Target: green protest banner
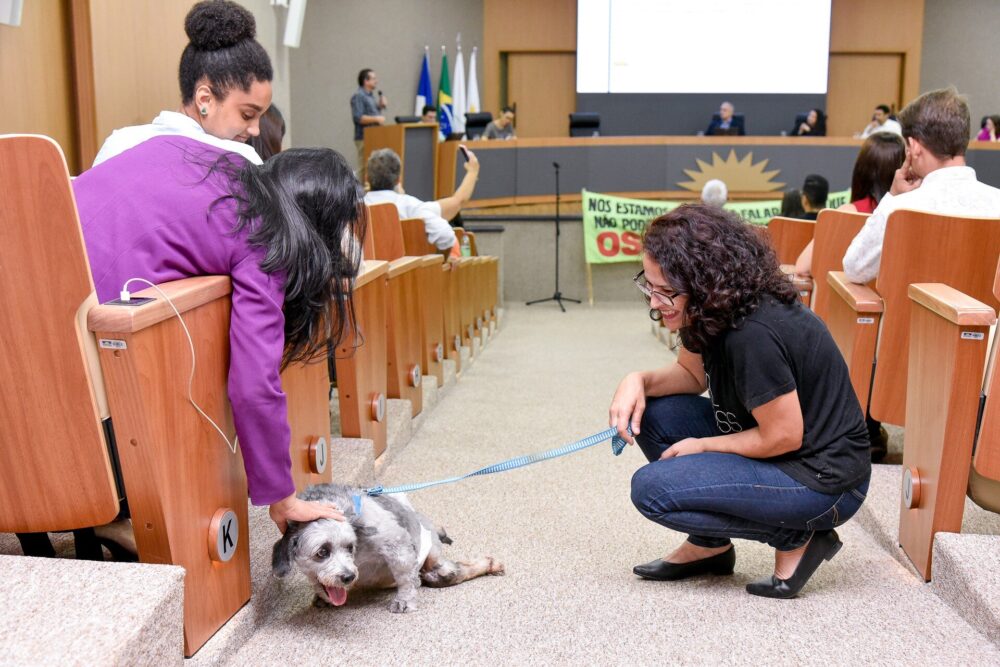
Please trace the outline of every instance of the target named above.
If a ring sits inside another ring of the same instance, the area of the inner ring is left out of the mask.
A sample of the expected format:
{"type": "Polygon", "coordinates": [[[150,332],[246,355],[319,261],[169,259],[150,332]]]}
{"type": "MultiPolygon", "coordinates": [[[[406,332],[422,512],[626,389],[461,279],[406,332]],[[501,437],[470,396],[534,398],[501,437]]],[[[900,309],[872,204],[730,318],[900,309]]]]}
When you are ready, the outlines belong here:
{"type": "MultiPolygon", "coordinates": [[[[650,221],[682,204],[684,202],[633,199],[602,194],[582,190],[582,214],[586,262],[590,264],[640,261],[641,239],[647,225],[650,221]]],[[[724,208],[739,214],[747,223],[763,225],[780,213],[781,200],[768,200],[751,202],[726,204],[724,208]]],[[[829,194],[827,206],[834,209],[846,202],[849,196],[849,190],[829,194]]]]}

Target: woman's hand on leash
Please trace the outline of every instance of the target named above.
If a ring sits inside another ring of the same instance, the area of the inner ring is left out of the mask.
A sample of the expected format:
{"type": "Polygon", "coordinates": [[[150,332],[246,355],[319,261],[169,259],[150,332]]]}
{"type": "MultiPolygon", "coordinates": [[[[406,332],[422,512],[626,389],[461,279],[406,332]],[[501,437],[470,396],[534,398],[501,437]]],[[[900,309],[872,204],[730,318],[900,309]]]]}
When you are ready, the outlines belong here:
{"type": "Polygon", "coordinates": [[[686,438],[675,443],[663,452],[660,457],[660,460],[665,460],[670,458],[700,453],[707,451],[702,439],[696,438],[686,438]]]}
{"type": "Polygon", "coordinates": [[[293,494],[269,506],[269,515],[283,534],[287,530],[287,521],[306,522],[325,518],[345,521],[345,516],[336,506],[324,503],[301,500],[293,494]]]}
{"type": "Polygon", "coordinates": [[[640,423],[646,405],[645,394],[645,384],[642,373],[638,372],[628,373],[620,383],[613,398],[609,413],[609,425],[616,427],[620,436],[630,444],[634,444],[633,435],[640,434],[640,423]]]}

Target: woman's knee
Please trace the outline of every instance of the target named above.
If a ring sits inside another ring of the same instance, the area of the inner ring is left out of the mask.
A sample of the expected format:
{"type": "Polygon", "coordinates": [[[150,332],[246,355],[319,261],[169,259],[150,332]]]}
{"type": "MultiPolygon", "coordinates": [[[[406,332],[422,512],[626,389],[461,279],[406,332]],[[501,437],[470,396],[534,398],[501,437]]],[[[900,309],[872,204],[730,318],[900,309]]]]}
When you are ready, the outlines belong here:
{"type": "Polygon", "coordinates": [[[640,423],[640,435],[637,439],[650,460],[654,460],[669,446],[682,439],[690,437],[708,437],[717,434],[713,412],[709,399],[701,396],[683,394],[660,397],[649,398],[640,423]],[[655,452],[657,456],[650,456],[655,452]]]}
{"type": "Polygon", "coordinates": [[[631,482],[631,501],[638,511],[647,517],[662,513],[663,509],[662,502],[664,494],[668,491],[664,475],[664,468],[669,466],[648,464],[639,468],[633,475],[631,482]]]}

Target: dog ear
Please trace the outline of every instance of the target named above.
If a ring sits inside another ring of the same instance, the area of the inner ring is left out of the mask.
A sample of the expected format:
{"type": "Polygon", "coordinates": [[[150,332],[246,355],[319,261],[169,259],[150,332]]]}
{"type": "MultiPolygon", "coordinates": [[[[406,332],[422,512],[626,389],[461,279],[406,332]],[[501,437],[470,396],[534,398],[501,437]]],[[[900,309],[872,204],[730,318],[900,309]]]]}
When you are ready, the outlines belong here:
{"type": "Polygon", "coordinates": [[[378,530],[373,526],[363,523],[361,517],[358,515],[354,515],[349,518],[350,524],[354,530],[357,537],[367,539],[372,537],[377,534],[378,530]]]}
{"type": "Polygon", "coordinates": [[[292,566],[293,553],[298,543],[298,531],[289,526],[282,538],[274,543],[272,554],[272,574],[277,577],[281,578],[286,576],[290,573],[292,566]]]}

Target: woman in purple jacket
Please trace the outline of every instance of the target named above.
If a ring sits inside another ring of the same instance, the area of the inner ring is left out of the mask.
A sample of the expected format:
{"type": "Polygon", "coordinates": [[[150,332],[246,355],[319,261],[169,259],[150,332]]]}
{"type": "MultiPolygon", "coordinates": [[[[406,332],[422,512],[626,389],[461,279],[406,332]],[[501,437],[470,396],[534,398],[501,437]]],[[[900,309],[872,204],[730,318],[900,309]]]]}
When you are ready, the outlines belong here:
{"type": "Polygon", "coordinates": [[[344,518],[335,508],[297,499],[291,473],[289,424],[279,373],[286,363],[324,357],[328,338],[338,343],[351,314],[351,283],[359,268],[366,215],[362,187],[341,155],[329,149],[294,149],[278,154],[260,168],[237,155],[184,136],[159,136],[148,140],[82,174],[73,184],[96,290],[101,303],[116,298],[126,281],[138,277],[156,283],[203,275],[229,275],[232,281],[228,391],[246,470],[251,500],[255,505],[270,505],[271,517],[282,531],[288,520],[304,521],[320,518],[344,518]]]}

